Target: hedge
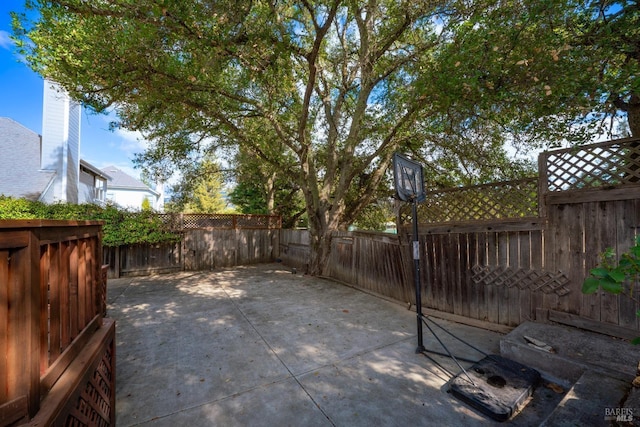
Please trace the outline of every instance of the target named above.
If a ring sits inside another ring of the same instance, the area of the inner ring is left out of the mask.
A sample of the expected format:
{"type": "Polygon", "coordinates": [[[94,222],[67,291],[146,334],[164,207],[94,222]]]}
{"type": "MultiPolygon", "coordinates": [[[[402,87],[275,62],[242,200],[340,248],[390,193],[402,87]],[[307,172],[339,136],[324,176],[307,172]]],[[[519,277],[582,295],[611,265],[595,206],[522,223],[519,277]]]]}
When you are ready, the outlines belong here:
{"type": "Polygon", "coordinates": [[[93,204],[76,204],[64,203],[48,204],[0,195],[0,220],[19,219],[89,220],[104,220],[103,231],[103,245],[112,247],[135,244],[154,244],[180,241],[180,235],[171,231],[152,210],[133,211],[112,205],[100,206],[93,204]]]}

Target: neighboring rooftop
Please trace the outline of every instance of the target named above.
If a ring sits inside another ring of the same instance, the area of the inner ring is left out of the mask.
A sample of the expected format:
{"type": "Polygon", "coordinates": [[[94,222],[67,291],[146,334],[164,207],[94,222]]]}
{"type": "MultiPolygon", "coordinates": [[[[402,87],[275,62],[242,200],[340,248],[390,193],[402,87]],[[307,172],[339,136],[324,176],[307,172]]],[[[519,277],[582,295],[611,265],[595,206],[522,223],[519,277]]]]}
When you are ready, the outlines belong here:
{"type": "Polygon", "coordinates": [[[117,167],[112,165],[102,169],[102,172],[110,177],[108,184],[108,189],[135,189],[151,191],[151,192],[156,193],[157,192],[139,180],[129,175],[117,167]]]}
{"type": "Polygon", "coordinates": [[[9,196],[37,201],[50,185],[55,175],[55,171],[40,169],[41,141],[41,136],[17,122],[7,117],[0,117],[0,149],[2,153],[0,157],[0,195],[9,196]]]}

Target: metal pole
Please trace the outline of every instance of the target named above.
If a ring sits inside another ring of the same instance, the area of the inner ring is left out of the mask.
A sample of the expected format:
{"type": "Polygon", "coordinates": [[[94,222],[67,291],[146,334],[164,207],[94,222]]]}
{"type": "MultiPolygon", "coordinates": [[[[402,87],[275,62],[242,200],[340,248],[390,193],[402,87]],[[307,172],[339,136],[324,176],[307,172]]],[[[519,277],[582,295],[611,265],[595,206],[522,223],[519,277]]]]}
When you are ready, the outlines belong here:
{"type": "Polygon", "coordinates": [[[418,337],[418,345],[416,349],[416,354],[425,351],[423,343],[423,334],[421,292],[420,260],[420,255],[418,235],[417,204],[417,198],[414,198],[412,205],[413,237],[413,244],[412,248],[414,267],[414,280],[416,296],[417,331],[418,337]]]}

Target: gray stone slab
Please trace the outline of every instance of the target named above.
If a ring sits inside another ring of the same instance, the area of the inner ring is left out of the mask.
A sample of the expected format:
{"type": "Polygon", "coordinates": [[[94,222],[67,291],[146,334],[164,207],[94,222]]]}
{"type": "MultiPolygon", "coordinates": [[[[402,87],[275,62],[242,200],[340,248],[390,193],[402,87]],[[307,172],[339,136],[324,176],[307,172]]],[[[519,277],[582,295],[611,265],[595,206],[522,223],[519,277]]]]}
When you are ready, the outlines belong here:
{"type": "Polygon", "coordinates": [[[523,363],[540,371],[548,377],[556,379],[566,386],[576,382],[586,370],[593,370],[623,380],[632,381],[640,357],[637,346],[633,346],[629,342],[600,334],[560,325],[525,322],[517,327],[501,341],[501,354],[516,361],[523,363]],[[527,336],[546,343],[554,349],[553,353],[546,352],[528,344],[523,336],[527,336]]]}
{"type": "Polygon", "coordinates": [[[620,410],[620,403],[629,389],[629,383],[602,374],[594,371],[588,370],[582,375],[565,396],[557,407],[541,425],[541,427],[588,426],[609,426],[611,421],[615,421],[613,414],[620,410]]]}

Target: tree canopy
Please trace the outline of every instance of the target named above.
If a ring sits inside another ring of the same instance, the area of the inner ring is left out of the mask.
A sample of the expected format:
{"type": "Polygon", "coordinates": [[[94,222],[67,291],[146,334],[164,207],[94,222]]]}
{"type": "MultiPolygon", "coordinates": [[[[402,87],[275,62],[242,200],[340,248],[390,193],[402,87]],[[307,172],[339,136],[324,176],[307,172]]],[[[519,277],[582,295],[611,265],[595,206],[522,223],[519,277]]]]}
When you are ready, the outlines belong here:
{"type": "Polygon", "coordinates": [[[410,152],[424,162],[430,185],[511,177],[530,169],[511,163],[504,141],[520,146],[543,145],[560,137],[583,142],[593,129],[582,125],[599,113],[615,113],[635,105],[637,93],[637,3],[629,1],[605,2],[486,0],[301,0],[208,1],[194,0],[27,0],[28,6],[38,11],[37,17],[15,16],[15,32],[25,58],[34,69],[65,87],[72,96],[98,112],[116,107],[122,127],[143,132],[152,143],[140,161],[158,172],[189,165],[195,155],[237,146],[281,178],[296,184],[302,193],[311,233],[310,273],[320,274],[330,252],[330,232],[350,224],[382,192],[391,195],[386,174],[394,151],[410,152]],[[611,42],[624,42],[618,52],[611,42]]]}

